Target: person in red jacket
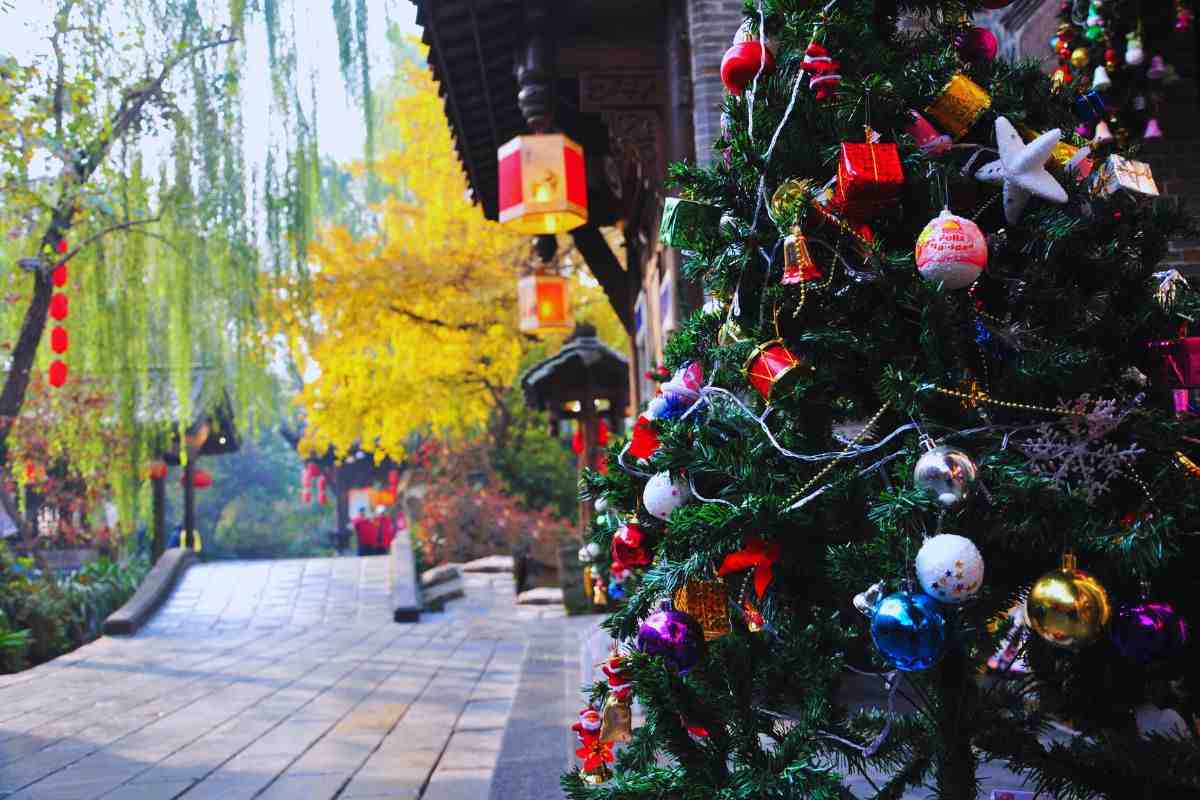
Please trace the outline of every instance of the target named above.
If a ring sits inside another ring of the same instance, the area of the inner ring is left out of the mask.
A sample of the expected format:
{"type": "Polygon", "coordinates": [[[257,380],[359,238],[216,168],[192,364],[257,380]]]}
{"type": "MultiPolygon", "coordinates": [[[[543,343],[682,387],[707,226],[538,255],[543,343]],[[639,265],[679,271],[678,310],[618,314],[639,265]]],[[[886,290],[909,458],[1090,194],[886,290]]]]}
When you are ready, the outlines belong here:
{"type": "Polygon", "coordinates": [[[361,512],[352,520],[358,546],[358,553],[361,556],[378,554],[378,529],[375,523],[361,512]]]}
{"type": "Polygon", "coordinates": [[[377,508],[377,516],[376,520],[378,535],[377,543],[380,554],[386,554],[390,551],[390,547],[396,533],[395,526],[391,517],[382,506],[377,508]]]}

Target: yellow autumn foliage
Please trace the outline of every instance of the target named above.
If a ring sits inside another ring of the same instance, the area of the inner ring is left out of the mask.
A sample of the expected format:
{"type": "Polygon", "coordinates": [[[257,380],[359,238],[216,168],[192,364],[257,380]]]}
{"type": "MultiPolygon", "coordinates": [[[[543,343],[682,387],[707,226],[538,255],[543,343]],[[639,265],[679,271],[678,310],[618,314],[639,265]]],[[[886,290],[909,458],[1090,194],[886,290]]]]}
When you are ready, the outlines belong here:
{"type": "MultiPolygon", "coordinates": [[[[402,456],[405,438],[413,431],[427,427],[440,434],[463,432],[482,425],[497,400],[514,382],[527,341],[517,329],[516,280],[530,253],[530,240],[490,221],[468,200],[467,184],[456,155],[436,87],[426,68],[410,63],[399,77],[411,90],[397,99],[387,122],[400,145],[378,159],[374,167],[382,185],[396,187],[388,198],[374,207],[373,232],[356,237],[343,226],[324,227],[309,252],[315,266],[310,287],[285,286],[278,315],[306,384],[296,399],[308,421],[303,447],[320,453],[330,446],[342,453],[359,443],[379,456],[402,456]]],[[[616,317],[607,306],[599,309],[602,326],[611,330],[616,317]]],[[[579,287],[594,303],[600,289],[579,287]]]]}

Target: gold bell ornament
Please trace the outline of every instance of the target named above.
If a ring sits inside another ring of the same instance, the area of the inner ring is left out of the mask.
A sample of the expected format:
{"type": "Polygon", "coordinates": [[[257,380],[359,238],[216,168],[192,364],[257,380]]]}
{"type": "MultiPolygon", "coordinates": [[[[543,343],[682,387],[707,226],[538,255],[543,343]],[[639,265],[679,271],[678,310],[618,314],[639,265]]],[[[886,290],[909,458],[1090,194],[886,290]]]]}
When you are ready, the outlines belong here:
{"type": "Polygon", "coordinates": [[[630,741],[632,737],[632,717],[631,704],[627,695],[624,700],[618,699],[616,693],[610,692],[602,708],[602,720],[599,735],[599,740],[604,743],[622,743],[630,741]]]}
{"type": "Polygon", "coordinates": [[[1078,568],[1075,554],[1068,552],[1064,554],[1061,568],[1044,574],[1032,586],[1026,601],[1026,615],[1032,629],[1049,644],[1068,649],[1078,650],[1100,638],[1109,622],[1112,611],[1107,591],[1094,577],[1078,568]]]}

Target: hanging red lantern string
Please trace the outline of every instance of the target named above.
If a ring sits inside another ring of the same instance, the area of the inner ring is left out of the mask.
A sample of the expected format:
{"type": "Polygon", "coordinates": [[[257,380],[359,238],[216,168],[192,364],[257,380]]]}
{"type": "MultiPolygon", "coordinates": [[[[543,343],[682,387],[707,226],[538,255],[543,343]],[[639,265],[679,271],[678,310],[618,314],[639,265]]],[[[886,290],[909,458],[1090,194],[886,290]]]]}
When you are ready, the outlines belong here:
{"type": "Polygon", "coordinates": [[[48,374],[49,384],[55,388],[60,388],[66,383],[68,371],[67,364],[60,360],[55,360],[50,363],[48,374]]]}
{"type": "Polygon", "coordinates": [[[60,321],[67,317],[69,309],[69,302],[66,294],[60,292],[53,295],[50,302],[49,311],[50,316],[54,319],[60,321]]]}
{"type": "Polygon", "coordinates": [[[301,502],[306,505],[312,503],[312,494],[310,490],[304,489],[301,493],[301,502]]]}
{"type": "Polygon", "coordinates": [[[193,474],[192,483],[194,488],[203,490],[209,488],[213,485],[213,476],[208,472],[201,469],[196,469],[193,474]]]}
{"type": "Polygon", "coordinates": [[[301,486],[302,490],[306,490],[311,487],[312,479],[312,475],[307,466],[302,470],[301,477],[301,486]]]}
{"type": "Polygon", "coordinates": [[[318,480],[318,503],[323,506],[327,504],[328,500],[327,489],[327,483],[326,478],[322,475],[318,480]]]}
{"type": "Polygon", "coordinates": [[[56,244],[55,249],[58,254],[64,254],[68,252],[69,247],[68,242],[65,238],[60,238],[56,244]]]}
{"type": "Polygon", "coordinates": [[[52,281],[54,287],[61,288],[66,285],[68,278],[68,270],[67,265],[64,263],[59,265],[52,271],[52,281]]]}

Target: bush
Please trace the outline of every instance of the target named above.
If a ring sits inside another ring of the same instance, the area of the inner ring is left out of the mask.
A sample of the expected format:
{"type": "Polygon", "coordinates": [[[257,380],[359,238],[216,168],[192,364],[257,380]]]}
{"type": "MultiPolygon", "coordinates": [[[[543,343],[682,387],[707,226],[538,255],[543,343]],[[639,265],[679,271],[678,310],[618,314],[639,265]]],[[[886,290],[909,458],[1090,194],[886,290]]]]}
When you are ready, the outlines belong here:
{"type": "Polygon", "coordinates": [[[75,649],[99,636],[104,619],[130,598],[150,568],[147,560],[140,557],[120,562],[103,559],[88,564],[72,575],[62,577],[39,572],[30,558],[13,558],[6,548],[0,548],[0,672],[14,672],[49,660],[75,649]]]}

